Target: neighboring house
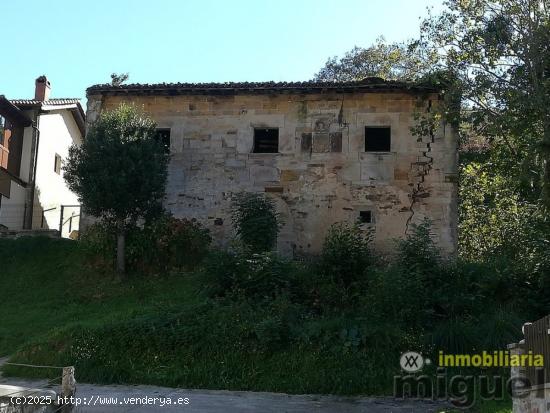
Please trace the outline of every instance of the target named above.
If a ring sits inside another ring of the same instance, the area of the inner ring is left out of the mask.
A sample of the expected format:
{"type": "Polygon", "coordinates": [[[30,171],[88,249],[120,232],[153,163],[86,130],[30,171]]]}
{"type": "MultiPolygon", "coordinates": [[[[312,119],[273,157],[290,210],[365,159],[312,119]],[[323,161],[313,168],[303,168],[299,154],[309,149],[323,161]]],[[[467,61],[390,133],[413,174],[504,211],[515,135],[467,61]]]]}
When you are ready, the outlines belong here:
{"type": "Polygon", "coordinates": [[[85,115],[78,99],[50,99],[50,83],[44,75],[35,81],[35,99],[23,99],[9,100],[0,94],[0,229],[18,230],[27,229],[62,229],[62,235],[67,237],[73,230],[78,230],[80,209],[77,197],[67,187],[64,181],[62,168],[63,160],[67,157],[69,147],[73,144],[81,144],[84,135],[85,115]]]}
{"type": "Polygon", "coordinates": [[[439,245],[449,254],[456,252],[457,206],[457,136],[455,128],[441,122],[433,136],[416,137],[409,130],[415,125],[413,114],[434,111],[442,100],[439,91],[430,87],[370,78],[360,82],[338,83],[323,82],[283,83],[161,84],[98,85],[88,88],[87,122],[93,122],[102,110],[115,108],[122,102],[133,102],[156,120],[161,138],[170,149],[171,156],[165,206],[178,217],[196,218],[210,228],[214,237],[224,244],[234,235],[230,215],[231,195],[240,191],[265,192],[274,198],[284,223],[279,238],[279,250],[287,253],[308,254],[320,251],[326,233],[331,224],[343,221],[359,224],[374,231],[376,248],[388,251],[394,248],[393,240],[411,232],[411,225],[429,217],[439,245]]]}

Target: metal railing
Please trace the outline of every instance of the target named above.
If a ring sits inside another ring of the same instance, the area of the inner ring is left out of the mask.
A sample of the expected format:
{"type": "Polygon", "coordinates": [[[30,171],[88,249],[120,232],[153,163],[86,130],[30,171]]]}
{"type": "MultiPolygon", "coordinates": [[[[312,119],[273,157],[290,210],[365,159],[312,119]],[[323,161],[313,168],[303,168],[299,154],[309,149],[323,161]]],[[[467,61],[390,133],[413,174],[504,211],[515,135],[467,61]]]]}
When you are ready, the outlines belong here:
{"type": "MultiPolygon", "coordinates": [[[[59,205],[50,207],[43,209],[40,205],[35,205],[33,212],[33,229],[48,230],[58,230],[61,236],[66,237],[70,237],[73,231],[78,231],[80,225],[81,205],[59,205]]],[[[0,224],[9,229],[18,231],[23,229],[24,225],[24,219],[26,208],[26,204],[4,204],[0,209],[0,224]]]]}
{"type": "Polygon", "coordinates": [[[41,211],[41,223],[40,228],[43,229],[45,228],[45,222],[46,220],[45,213],[48,212],[57,210],[57,207],[52,207],[54,208],[45,209],[41,211]]]}
{"type": "Polygon", "coordinates": [[[80,219],[80,213],[81,205],[60,205],[60,213],[59,230],[62,237],[65,229],[67,232],[67,236],[71,237],[70,236],[77,222],[79,227],[80,219]],[[71,209],[75,209],[78,210],[78,214],[73,210],[68,218],[66,218],[66,212],[71,209]],[[66,226],[68,222],[68,229],[66,226]]]}

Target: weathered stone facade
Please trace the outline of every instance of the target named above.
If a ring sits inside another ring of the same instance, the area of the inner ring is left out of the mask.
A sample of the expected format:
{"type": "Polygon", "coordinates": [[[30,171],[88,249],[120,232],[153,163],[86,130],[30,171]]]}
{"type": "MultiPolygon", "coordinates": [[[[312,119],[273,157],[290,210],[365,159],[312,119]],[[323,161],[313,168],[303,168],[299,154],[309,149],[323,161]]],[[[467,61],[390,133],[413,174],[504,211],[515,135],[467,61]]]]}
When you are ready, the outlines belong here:
{"type": "Polygon", "coordinates": [[[373,227],[375,235],[375,247],[388,251],[393,247],[393,239],[403,237],[412,224],[420,222],[424,217],[430,218],[439,245],[450,255],[455,252],[457,217],[457,140],[455,130],[442,123],[434,135],[420,138],[412,135],[413,113],[432,109],[441,102],[437,91],[377,80],[373,82],[321,85],[313,83],[285,84],[133,85],[118,87],[99,85],[88,89],[88,122],[94,122],[101,110],[116,108],[121,102],[132,102],[156,119],[159,128],[169,128],[171,157],[165,206],[177,216],[196,218],[210,228],[215,239],[223,243],[233,236],[230,215],[230,200],[233,193],[240,191],[265,192],[275,199],[284,222],[278,245],[280,252],[318,253],[329,225],[341,221],[357,222],[361,211],[370,211],[366,227],[373,227]],[[365,152],[365,126],[389,126],[391,130],[391,149],[384,152],[365,152]],[[278,153],[253,153],[255,128],[278,128],[278,153]]]}

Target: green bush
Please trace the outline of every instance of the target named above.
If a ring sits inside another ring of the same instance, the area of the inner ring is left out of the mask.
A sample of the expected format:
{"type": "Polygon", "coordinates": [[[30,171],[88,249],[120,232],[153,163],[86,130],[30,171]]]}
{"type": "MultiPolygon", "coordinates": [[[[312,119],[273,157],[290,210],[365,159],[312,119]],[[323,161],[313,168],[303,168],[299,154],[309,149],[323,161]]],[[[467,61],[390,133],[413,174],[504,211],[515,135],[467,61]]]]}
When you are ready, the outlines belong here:
{"type": "Polygon", "coordinates": [[[246,251],[229,252],[215,251],[205,261],[202,276],[204,287],[211,296],[240,295],[248,297],[275,297],[286,291],[290,290],[292,276],[299,264],[284,259],[273,253],[250,254],[246,251]]]}
{"type": "Polygon", "coordinates": [[[404,239],[397,242],[397,257],[396,262],[405,268],[415,272],[421,273],[427,276],[435,269],[439,267],[441,260],[441,254],[431,234],[431,222],[426,218],[421,224],[411,226],[412,232],[404,239]]]}
{"type": "Polygon", "coordinates": [[[346,223],[338,223],[331,226],[325,239],[321,256],[320,265],[320,270],[324,276],[331,280],[334,284],[348,287],[352,284],[359,281],[364,281],[368,270],[372,263],[372,256],[369,248],[369,244],[371,240],[371,233],[362,229],[357,225],[353,225],[346,223]]]}
{"type": "Polygon", "coordinates": [[[115,262],[116,254],[116,237],[112,225],[106,221],[101,220],[87,227],[85,231],[81,231],[79,238],[79,245],[87,257],[89,262],[95,267],[105,270],[112,270],[115,262]]]}
{"type": "Polygon", "coordinates": [[[272,250],[276,244],[278,234],[280,227],[279,216],[275,209],[274,201],[263,194],[242,192],[234,195],[232,202],[232,220],[241,241],[249,250],[255,253],[260,253],[272,250]]]}
{"type": "MultiPolygon", "coordinates": [[[[208,253],[211,240],[208,230],[195,221],[184,219],[178,219],[168,215],[162,215],[140,227],[130,224],[126,230],[126,259],[129,268],[145,273],[158,273],[178,269],[193,269],[200,263],[208,253]]],[[[112,226],[108,221],[100,221],[90,226],[82,235],[80,244],[94,265],[108,269],[112,268],[115,260],[116,240],[112,226]]]]}
{"type": "MultiPolygon", "coordinates": [[[[138,278],[128,280],[128,284],[115,284],[106,276],[94,289],[75,296],[73,292],[87,281],[76,281],[66,275],[61,283],[73,291],[71,302],[80,307],[85,304],[90,315],[75,322],[73,305],[56,322],[58,330],[24,330],[31,338],[20,342],[12,361],[48,365],[75,364],[83,381],[115,383],[126,382],[204,388],[299,392],[360,394],[391,391],[391,378],[398,373],[400,353],[409,350],[419,351],[433,359],[438,351],[466,353],[497,349],[519,338],[521,322],[534,318],[519,313],[521,308],[505,304],[515,297],[510,291],[496,293],[494,285],[505,285],[511,275],[496,265],[442,259],[437,252],[427,254],[419,234],[412,232],[391,264],[371,262],[366,276],[346,285],[322,274],[319,262],[303,263],[283,259],[272,253],[252,254],[247,250],[232,252],[210,250],[197,272],[186,277],[138,278]],[[175,296],[181,290],[193,293],[175,296]]],[[[2,245],[19,257],[16,261],[8,259],[10,285],[15,282],[29,251],[39,253],[37,261],[41,265],[43,249],[47,251],[52,277],[59,277],[58,268],[79,268],[63,261],[69,250],[76,250],[75,243],[37,240],[2,245]]],[[[66,303],[65,288],[53,288],[47,299],[66,303]]],[[[15,366],[6,366],[5,372],[18,374],[23,370],[15,366]]],[[[26,312],[22,325],[33,321],[34,314],[26,312]]],[[[160,234],[152,229],[139,229],[141,234],[160,234]]],[[[24,374],[45,374],[26,370],[24,374]]]]}
{"type": "Polygon", "coordinates": [[[145,225],[134,233],[130,233],[128,251],[133,260],[127,260],[137,268],[141,268],[146,271],[168,271],[172,269],[192,269],[201,263],[208,252],[211,241],[210,233],[195,220],[181,219],[175,218],[169,215],[162,216],[145,225]]]}

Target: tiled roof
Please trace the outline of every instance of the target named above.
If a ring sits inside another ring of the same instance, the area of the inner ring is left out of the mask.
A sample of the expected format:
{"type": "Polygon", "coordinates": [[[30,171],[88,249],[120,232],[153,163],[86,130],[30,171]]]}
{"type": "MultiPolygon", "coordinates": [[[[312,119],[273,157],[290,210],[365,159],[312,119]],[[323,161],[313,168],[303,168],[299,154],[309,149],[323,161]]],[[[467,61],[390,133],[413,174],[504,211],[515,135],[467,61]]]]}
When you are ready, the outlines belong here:
{"type": "Polygon", "coordinates": [[[44,101],[32,99],[18,99],[8,100],[11,104],[23,109],[36,108],[47,111],[56,109],[55,106],[76,105],[68,108],[68,109],[72,114],[82,135],[84,136],[85,130],[85,114],[78,98],[53,98],[48,100],[44,101]]]}
{"type": "Polygon", "coordinates": [[[26,127],[31,125],[31,120],[16,106],[7,99],[4,95],[0,95],[0,112],[9,116],[16,122],[21,125],[26,127]]]}
{"type": "Polygon", "coordinates": [[[75,104],[80,102],[80,99],[76,98],[54,98],[46,101],[43,101],[31,99],[11,99],[10,102],[15,105],[44,105],[51,106],[62,105],[75,104]]]}
{"type": "Polygon", "coordinates": [[[316,81],[294,82],[238,82],[216,83],[170,83],[148,84],[130,84],[115,86],[108,84],[93,85],[87,89],[87,94],[102,93],[127,94],[163,94],[167,93],[182,94],[192,94],[196,93],[211,94],[256,93],[279,91],[311,92],[336,91],[384,90],[396,90],[437,91],[433,87],[411,82],[391,81],[370,77],[360,81],[346,82],[320,82],[316,81]]]}

